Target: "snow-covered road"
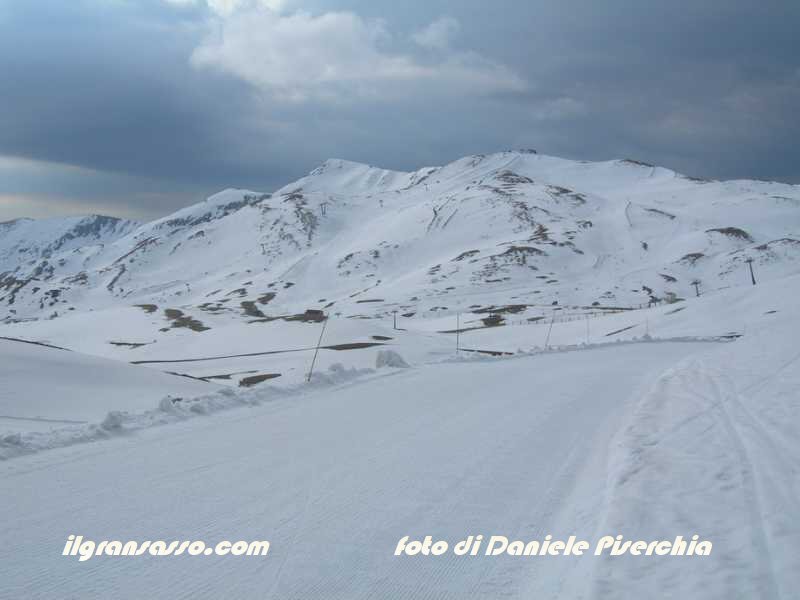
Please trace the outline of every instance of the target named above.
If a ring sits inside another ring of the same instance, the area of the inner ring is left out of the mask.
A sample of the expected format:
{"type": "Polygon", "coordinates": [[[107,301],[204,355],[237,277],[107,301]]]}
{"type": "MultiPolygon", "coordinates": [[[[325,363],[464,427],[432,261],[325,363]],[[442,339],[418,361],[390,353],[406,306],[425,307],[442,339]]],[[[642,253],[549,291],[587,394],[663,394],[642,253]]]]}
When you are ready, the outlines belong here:
{"type": "MultiPolygon", "coordinates": [[[[4,517],[0,522],[0,576],[2,597],[218,597],[313,598],[412,597],[424,598],[579,597],[596,593],[594,559],[587,557],[398,557],[392,556],[399,538],[429,536],[454,542],[472,534],[498,534],[521,540],[541,539],[547,534],[593,540],[606,533],[610,446],[658,375],[688,355],[705,351],[711,343],[651,343],[511,359],[442,364],[401,371],[382,371],[366,380],[115,438],[21,457],[0,464],[0,488],[4,517]],[[59,555],[69,533],[93,539],[198,539],[206,541],[268,539],[272,545],[268,557],[99,557],[83,562],[59,555]]],[[[675,531],[673,535],[691,535],[694,531],[675,531]]]]}

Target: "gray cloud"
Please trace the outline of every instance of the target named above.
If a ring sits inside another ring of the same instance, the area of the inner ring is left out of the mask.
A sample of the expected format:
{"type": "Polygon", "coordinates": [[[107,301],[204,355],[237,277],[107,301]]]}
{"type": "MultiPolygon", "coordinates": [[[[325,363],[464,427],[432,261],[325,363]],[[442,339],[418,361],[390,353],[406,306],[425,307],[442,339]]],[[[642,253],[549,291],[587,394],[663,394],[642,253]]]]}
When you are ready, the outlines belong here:
{"type": "Polygon", "coordinates": [[[795,34],[800,23],[800,5],[793,1],[720,0],[661,2],[624,1],[555,3],[542,0],[509,1],[499,5],[476,0],[431,0],[418,6],[381,0],[276,0],[217,1],[213,11],[204,0],[29,0],[0,0],[0,156],[26,158],[27,162],[0,161],[0,216],[67,213],[86,209],[146,217],[164,213],[230,185],[268,190],[297,177],[332,155],[401,169],[441,163],[471,153],[525,146],[573,158],[602,159],[631,156],[697,175],[724,178],[752,177],[800,182],[800,121],[800,54],[795,34]]]}

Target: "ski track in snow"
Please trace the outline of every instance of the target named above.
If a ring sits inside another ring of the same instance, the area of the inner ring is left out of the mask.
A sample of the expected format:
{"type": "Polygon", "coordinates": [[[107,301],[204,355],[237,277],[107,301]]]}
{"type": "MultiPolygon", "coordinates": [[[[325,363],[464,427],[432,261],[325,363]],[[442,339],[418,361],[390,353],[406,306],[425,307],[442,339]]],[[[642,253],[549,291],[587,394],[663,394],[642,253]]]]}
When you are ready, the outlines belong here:
{"type": "Polygon", "coordinates": [[[735,399],[734,392],[720,390],[721,378],[717,375],[716,377],[700,364],[692,366],[696,372],[705,373],[698,383],[700,389],[708,390],[713,398],[713,405],[720,417],[719,421],[724,425],[738,459],[738,467],[743,484],[742,489],[749,512],[748,525],[752,529],[754,552],[759,564],[757,579],[765,598],[778,598],[770,553],[770,546],[763,519],[763,508],[761,504],[761,493],[756,483],[754,466],[739,430],[741,418],[734,420],[731,413],[735,399]]]}
{"type": "MultiPolygon", "coordinates": [[[[594,597],[613,597],[613,590],[624,588],[635,597],[652,591],[656,585],[671,597],[691,597],[697,594],[698,581],[703,583],[702,598],[756,597],[763,598],[791,598],[800,583],[798,554],[791,549],[798,538],[797,513],[800,497],[797,492],[797,448],[781,444],[778,432],[767,427],[750,407],[759,406],[742,395],[741,386],[728,375],[731,356],[724,360],[718,351],[686,360],[660,377],[635,411],[615,446],[610,474],[606,529],[628,533],[632,528],[643,527],[651,540],[683,523],[688,535],[696,533],[715,542],[714,552],[719,561],[663,564],[637,561],[632,557],[610,558],[596,566],[594,597]]],[[[762,377],[757,384],[742,388],[746,391],[766,382],[762,377]]],[[[740,357],[732,366],[748,362],[740,357]]],[[[772,353],[780,355],[781,346],[772,353]]]]}

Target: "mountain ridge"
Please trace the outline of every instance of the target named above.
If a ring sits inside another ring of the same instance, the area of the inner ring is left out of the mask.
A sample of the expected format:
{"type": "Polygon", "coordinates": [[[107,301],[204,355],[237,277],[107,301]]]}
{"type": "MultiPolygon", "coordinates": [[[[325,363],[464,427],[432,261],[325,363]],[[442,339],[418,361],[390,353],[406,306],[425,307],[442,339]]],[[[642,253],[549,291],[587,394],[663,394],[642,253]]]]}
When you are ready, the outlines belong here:
{"type": "Polygon", "coordinates": [[[354,317],[380,315],[395,310],[423,314],[491,306],[504,296],[507,303],[641,304],[695,294],[693,281],[700,280],[704,289],[744,283],[745,260],[753,257],[762,275],[771,278],[794,272],[800,246],[796,214],[800,201],[800,187],[778,183],[698,180],[661,167],[626,159],[600,162],[572,161],[523,150],[464,157],[443,166],[401,172],[341,159],[329,159],[298,180],[269,193],[230,188],[154,221],[142,223],[100,216],[24,222],[31,227],[59,222],[68,227],[44,227],[47,236],[22,253],[0,233],[0,319],[42,318],[132,304],[176,305],[239,318],[294,314],[311,304],[354,317]],[[268,297],[269,310],[241,308],[268,297]]]}

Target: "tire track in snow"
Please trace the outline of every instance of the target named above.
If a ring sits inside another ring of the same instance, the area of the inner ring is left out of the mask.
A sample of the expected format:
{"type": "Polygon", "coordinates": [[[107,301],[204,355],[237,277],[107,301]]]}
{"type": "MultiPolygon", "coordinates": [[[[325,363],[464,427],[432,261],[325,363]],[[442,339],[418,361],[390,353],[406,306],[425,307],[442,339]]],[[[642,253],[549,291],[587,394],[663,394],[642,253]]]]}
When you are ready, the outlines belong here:
{"type": "MultiPolygon", "coordinates": [[[[761,564],[762,580],[767,587],[766,593],[762,598],[779,598],[778,590],[770,550],[769,536],[764,521],[764,511],[761,500],[761,495],[756,479],[754,463],[729,411],[728,403],[733,396],[729,393],[723,393],[716,378],[707,373],[704,377],[709,384],[707,389],[713,390],[715,398],[714,406],[718,409],[721,421],[728,433],[739,458],[740,472],[751,520],[750,525],[752,527],[757,547],[755,554],[761,564]]],[[[698,365],[695,369],[699,372],[704,369],[698,365]]]]}
{"type": "MultiPolygon", "coordinates": [[[[759,503],[758,507],[761,526],[768,548],[777,547],[775,536],[784,537],[797,530],[792,517],[800,503],[800,495],[797,490],[798,461],[791,449],[782,445],[759,417],[748,407],[747,403],[737,390],[734,382],[721,370],[714,374],[721,387],[725,388],[721,392],[729,403],[721,403],[730,418],[731,425],[738,437],[751,465],[753,488],[759,503]],[[764,521],[767,513],[773,522],[771,527],[764,521]],[[760,458],[757,462],[748,458],[754,454],[760,458]]],[[[783,579],[778,576],[775,562],[772,558],[773,554],[770,550],[767,554],[775,587],[775,597],[792,597],[793,590],[782,590],[780,583],[783,579]]],[[[796,356],[776,371],[776,375],[797,359],[796,356]]]]}
{"type": "MultiPolygon", "coordinates": [[[[594,598],[616,597],[622,591],[632,595],[646,592],[642,582],[663,586],[665,595],[687,595],[695,581],[703,580],[708,597],[725,598],[737,593],[743,597],[782,598],[772,550],[775,546],[766,518],[773,522],[782,509],[788,516],[796,513],[795,494],[787,493],[776,479],[773,462],[784,469],[791,466],[773,445],[767,456],[752,451],[750,437],[743,433],[754,425],[728,377],[699,359],[690,359],[665,372],[642,400],[621,436],[610,467],[610,490],[607,501],[606,529],[628,536],[636,532],[652,539],[665,539],[680,533],[685,539],[695,533],[714,542],[713,560],[659,573],[660,581],[649,579],[646,571],[653,568],[653,562],[635,562],[626,556],[600,562],[594,576],[594,598]]],[[[758,431],[758,439],[769,445],[767,431],[758,431]]]]}

